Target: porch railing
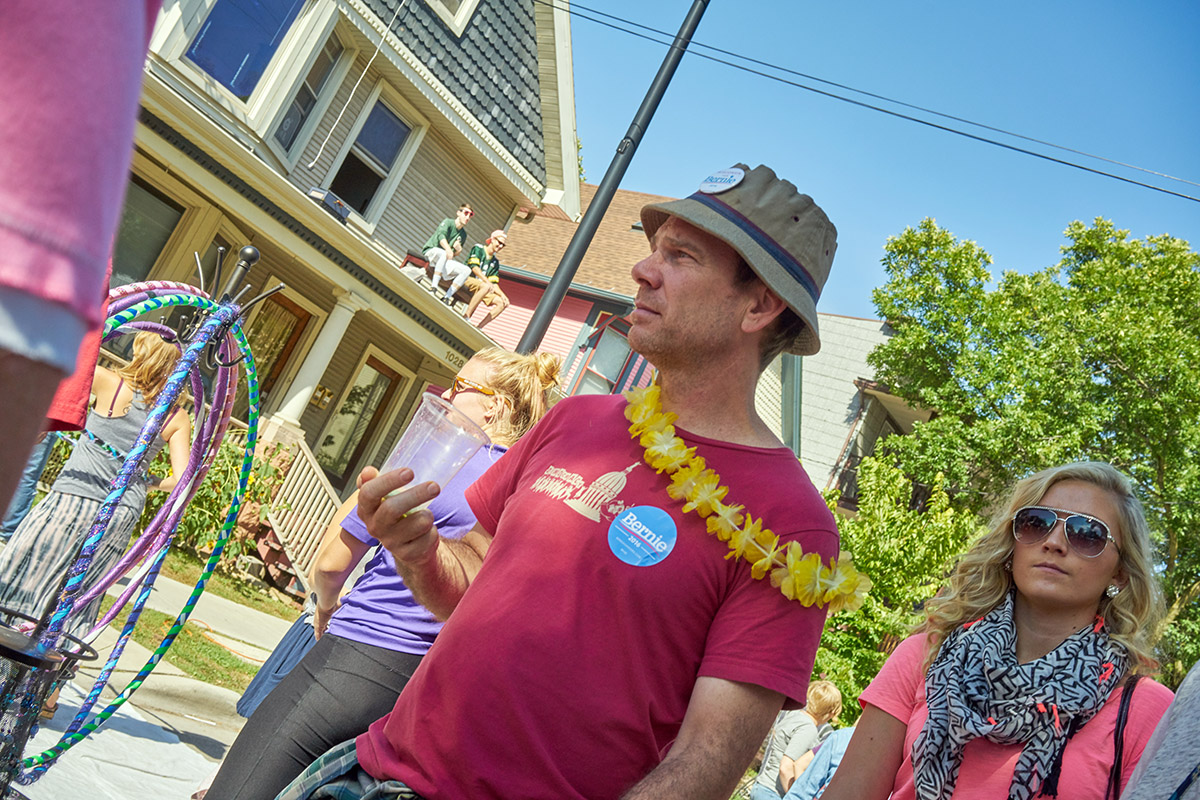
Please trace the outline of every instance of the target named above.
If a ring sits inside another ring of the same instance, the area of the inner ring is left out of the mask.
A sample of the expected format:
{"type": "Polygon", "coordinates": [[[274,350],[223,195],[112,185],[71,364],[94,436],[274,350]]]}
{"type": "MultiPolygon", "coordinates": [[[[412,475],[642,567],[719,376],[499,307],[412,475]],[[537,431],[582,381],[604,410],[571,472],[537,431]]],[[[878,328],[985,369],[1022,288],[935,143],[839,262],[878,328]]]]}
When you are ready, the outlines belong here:
{"type": "Polygon", "coordinates": [[[266,518],[283,547],[299,580],[306,584],[309,571],[326,528],[333,520],[341,501],[306,443],[302,440],[293,445],[295,456],[266,518]]]}

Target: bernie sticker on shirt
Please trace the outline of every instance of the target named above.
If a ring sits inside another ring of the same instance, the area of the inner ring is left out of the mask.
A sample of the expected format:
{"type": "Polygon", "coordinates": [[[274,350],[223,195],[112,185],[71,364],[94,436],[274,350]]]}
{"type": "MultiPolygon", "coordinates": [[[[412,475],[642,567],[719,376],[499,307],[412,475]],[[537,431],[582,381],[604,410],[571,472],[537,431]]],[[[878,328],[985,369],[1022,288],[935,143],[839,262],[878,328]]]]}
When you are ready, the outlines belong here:
{"type": "Polygon", "coordinates": [[[743,180],[745,175],[744,170],[736,167],[717,171],[708,175],[699,186],[699,192],[707,194],[717,194],[733,188],[743,180]]]}
{"type": "Polygon", "coordinates": [[[621,512],[611,523],[608,534],[608,542],[611,550],[621,561],[634,566],[652,566],[661,562],[673,551],[677,538],[677,529],[674,521],[667,512],[653,506],[635,506],[621,512]]]}

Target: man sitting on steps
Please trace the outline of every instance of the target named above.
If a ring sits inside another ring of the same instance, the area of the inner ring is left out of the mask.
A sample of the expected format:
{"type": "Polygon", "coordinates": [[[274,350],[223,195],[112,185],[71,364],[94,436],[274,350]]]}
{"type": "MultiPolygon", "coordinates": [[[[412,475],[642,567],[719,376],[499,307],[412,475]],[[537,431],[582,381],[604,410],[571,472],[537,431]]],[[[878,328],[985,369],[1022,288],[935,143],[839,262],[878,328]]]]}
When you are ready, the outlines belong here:
{"type": "Polygon", "coordinates": [[[509,300],[499,286],[499,275],[500,263],[496,254],[506,245],[507,235],[503,230],[495,230],[483,245],[477,244],[472,248],[468,256],[467,265],[472,274],[467,277],[465,285],[473,294],[465,314],[467,320],[472,317],[476,309],[481,303],[489,308],[488,315],[477,324],[480,329],[500,315],[509,306],[509,300]]]}
{"type": "MultiPolygon", "coordinates": [[[[453,259],[456,253],[455,244],[461,249],[466,239],[465,226],[474,213],[468,204],[462,204],[457,210],[455,218],[444,219],[424,246],[423,256],[434,269],[432,283],[434,292],[437,296],[440,283],[446,274],[447,262],[453,259]]],[[[452,297],[457,286],[447,296],[452,297]]]]}

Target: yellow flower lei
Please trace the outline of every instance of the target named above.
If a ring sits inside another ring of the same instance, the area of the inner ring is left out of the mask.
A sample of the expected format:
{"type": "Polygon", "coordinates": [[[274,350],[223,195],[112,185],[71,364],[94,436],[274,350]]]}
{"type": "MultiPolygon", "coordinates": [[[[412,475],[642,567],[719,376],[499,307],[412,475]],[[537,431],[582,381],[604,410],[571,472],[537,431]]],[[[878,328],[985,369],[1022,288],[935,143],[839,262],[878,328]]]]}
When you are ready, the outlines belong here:
{"type": "Polygon", "coordinates": [[[645,450],[645,461],[658,472],[670,476],[669,495],[676,500],[685,500],[683,512],[693,511],[705,519],[707,530],[730,546],[725,559],[742,558],[749,562],[754,579],[761,579],[769,573],[771,583],[789,599],[796,600],[806,606],[828,606],[830,612],[860,609],[872,584],[869,578],[855,569],[851,555],[844,551],[826,567],[817,553],[804,553],[800,545],[793,541],[781,547],[778,536],[762,526],[762,519],[743,512],[743,506],[724,503],[729,488],[720,484],[720,477],[676,435],[673,425],[678,416],[662,412],[659,385],[624,392],[627,403],[625,415],[630,422],[629,431],[645,450]]]}

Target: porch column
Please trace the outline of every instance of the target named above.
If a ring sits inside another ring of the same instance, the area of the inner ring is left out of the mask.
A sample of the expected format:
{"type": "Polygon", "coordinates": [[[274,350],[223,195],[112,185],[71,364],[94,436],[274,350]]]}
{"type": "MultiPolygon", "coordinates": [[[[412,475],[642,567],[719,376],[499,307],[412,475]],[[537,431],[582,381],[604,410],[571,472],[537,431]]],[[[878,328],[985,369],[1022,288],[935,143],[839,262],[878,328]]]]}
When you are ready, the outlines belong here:
{"type": "Polygon", "coordinates": [[[327,318],[296,376],[287,390],[283,404],[273,416],[281,421],[298,427],[302,416],[314,391],[327,368],[355,313],[370,307],[369,301],[348,290],[338,288],[335,292],[338,298],[336,305],[327,318]]]}

